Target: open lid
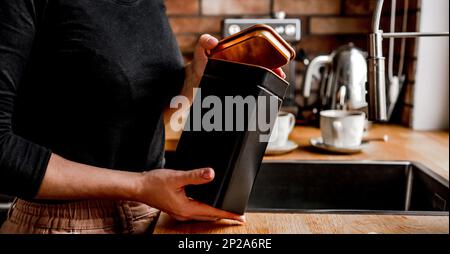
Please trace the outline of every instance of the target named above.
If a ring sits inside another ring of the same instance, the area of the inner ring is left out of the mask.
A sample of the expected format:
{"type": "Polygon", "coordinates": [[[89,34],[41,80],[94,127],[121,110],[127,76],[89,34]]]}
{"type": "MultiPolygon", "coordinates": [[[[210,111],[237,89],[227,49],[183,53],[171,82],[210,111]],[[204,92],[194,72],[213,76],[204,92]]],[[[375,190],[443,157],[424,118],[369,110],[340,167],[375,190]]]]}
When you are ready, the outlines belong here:
{"type": "Polygon", "coordinates": [[[256,65],[270,69],[275,69],[285,65],[295,58],[295,51],[274,29],[266,25],[260,24],[251,27],[233,35],[221,40],[216,48],[212,50],[209,56],[213,59],[219,59],[236,62],[256,65]]]}

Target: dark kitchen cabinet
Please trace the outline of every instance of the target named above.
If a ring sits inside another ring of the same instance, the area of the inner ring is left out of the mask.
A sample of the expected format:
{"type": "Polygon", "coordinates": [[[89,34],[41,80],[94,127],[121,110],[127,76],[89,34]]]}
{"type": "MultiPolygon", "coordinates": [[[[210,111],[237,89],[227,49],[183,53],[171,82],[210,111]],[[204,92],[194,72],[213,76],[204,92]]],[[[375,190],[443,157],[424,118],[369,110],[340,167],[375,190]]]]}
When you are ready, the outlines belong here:
{"type": "Polygon", "coordinates": [[[9,206],[9,205],[13,200],[13,198],[12,197],[0,194],[0,227],[6,219],[9,206]]]}

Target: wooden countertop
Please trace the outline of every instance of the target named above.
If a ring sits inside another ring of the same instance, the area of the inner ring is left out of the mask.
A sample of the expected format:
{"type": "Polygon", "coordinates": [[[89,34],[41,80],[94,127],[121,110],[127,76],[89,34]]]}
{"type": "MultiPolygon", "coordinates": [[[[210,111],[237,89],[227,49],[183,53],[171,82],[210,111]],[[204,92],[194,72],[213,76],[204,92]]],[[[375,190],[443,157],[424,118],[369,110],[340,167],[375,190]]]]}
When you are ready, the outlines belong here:
{"type": "MultiPolygon", "coordinates": [[[[174,233],[217,233],[224,234],[235,233],[239,234],[294,233],[374,233],[449,233],[449,216],[415,216],[381,215],[352,215],[330,214],[282,214],[260,213],[246,213],[247,222],[244,226],[234,222],[226,221],[211,223],[196,222],[186,223],[176,222],[166,214],[162,214],[155,229],[155,234],[174,233]]],[[[309,138],[320,136],[320,130],[312,127],[297,127],[291,135],[291,140],[300,145],[299,149],[287,155],[265,157],[265,160],[406,160],[419,162],[430,168],[443,177],[449,180],[449,132],[418,132],[404,127],[388,125],[375,125],[369,132],[369,137],[376,137],[388,134],[391,139],[386,143],[372,143],[366,147],[363,153],[352,155],[342,155],[322,154],[309,147],[309,138]]],[[[166,150],[175,151],[177,141],[173,134],[166,143],[166,150]]]]}

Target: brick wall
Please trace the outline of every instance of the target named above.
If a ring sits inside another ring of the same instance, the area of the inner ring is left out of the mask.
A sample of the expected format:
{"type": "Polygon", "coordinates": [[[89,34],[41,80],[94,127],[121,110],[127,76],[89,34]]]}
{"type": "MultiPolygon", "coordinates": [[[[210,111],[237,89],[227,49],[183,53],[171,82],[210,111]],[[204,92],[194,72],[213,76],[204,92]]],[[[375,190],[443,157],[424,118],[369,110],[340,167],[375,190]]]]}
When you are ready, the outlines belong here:
{"type": "MultiPolygon", "coordinates": [[[[221,20],[225,18],[255,17],[260,18],[270,17],[273,12],[280,11],[285,11],[289,17],[300,18],[303,24],[302,40],[298,47],[304,49],[312,57],[321,54],[328,54],[338,46],[352,42],[357,46],[365,50],[367,49],[367,34],[370,30],[371,16],[376,0],[370,0],[165,0],[170,22],[186,61],[191,59],[193,49],[199,35],[207,32],[220,38],[221,20]]],[[[407,47],[407,64],[406,69],[408,80],[402,92],[401,100],[395,114],[394,120],[410,127],[413,104],[413,94],[415,67],[415,40],[408,40],[407,47]]],[[[408,26],[409,31],[416,31],[417,17],[420,12],[420,0],[409,0],[410,12],[408,26]]],[[[384,16],[382,22],[382,29],[389,30],[389,25],[390,0],[385,1],[384,16]]],[[[401,17],[404,0],[397,0],[398,11],[397,29],[401,29],[401,17]]],[[[299,65],[299,79],[302,79],[303,66],[299,65]]],[[[298,81],[297,86],[302,82],[298,81]]],[[[385,46],[387,55],[387,46],[385,46]]]]}

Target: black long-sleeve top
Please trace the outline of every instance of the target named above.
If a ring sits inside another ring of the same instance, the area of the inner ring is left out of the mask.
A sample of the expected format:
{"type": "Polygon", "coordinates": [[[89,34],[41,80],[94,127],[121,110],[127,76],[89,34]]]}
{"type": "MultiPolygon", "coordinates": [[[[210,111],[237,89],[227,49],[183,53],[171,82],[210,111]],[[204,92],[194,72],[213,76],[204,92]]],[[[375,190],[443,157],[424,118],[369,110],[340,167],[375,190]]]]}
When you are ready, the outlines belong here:
{"type": "Polygon", "coordinates": [[[184,80],[182,58],[166,17],[163,0],[0,0],[0,193],[31,199],[36,195],[44,176],[51,153],[59,154],[67,159],[86,164],[113,169],[131,171],[142,171],[163,167],[164,128],[162,113],[165,106],[180,89],[184,80]]]}

